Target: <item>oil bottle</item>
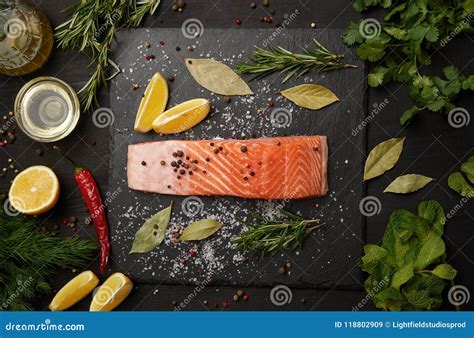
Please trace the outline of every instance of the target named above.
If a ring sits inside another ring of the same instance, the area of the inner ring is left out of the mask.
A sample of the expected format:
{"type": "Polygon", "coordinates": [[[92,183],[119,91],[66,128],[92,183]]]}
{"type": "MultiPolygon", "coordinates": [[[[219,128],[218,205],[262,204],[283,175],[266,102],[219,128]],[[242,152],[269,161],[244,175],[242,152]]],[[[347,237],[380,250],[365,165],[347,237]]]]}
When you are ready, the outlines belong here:
{"type": "Polygon", "coordinates": [[[21,76],[32,72],[40,68],[48,59],[53,46],[53,32],[48,18],[39,7],[26,0],[0,0],[0,73],[11,76],[21,76]]]}

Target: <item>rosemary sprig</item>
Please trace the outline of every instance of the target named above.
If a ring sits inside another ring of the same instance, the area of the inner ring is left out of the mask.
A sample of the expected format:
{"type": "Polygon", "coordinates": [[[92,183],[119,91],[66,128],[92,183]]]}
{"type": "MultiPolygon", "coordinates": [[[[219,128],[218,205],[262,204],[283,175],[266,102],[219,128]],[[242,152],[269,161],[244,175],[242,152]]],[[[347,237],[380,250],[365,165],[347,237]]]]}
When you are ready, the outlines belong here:
{"type": "Polygon", "coordinates": [[[311,220],[306,220],[283,209],[280,213],[285,219],[272,220],[256,213],[251,213],[258,223],[248,222],[243,222],[250,228],[240,234],[237,238],[233,239],[233,243],[237,244],[241,249],[260,253],[262,257],[269,254],[274,254],[283,250],[291,252],[301,248],[306,237],[313,231],[323,225],[319,223],[319,219],[311,220]]]}
{"type": "Polygon", "coordinates": [[[116,63],[109,58],[110,47],[117,30],[122,27],[137,27],[147,14],[154,14],[158,7],[161,0],[81,0],[66,10],[72,12],[69,19],[57,27],[55,35],[59,47],[65,49],[78,49],[91,57],[91,65],[95,66],[90,78],[79,92],[83,112],[99,105],[97,94],[101,86],[106,86],[108,81],[119,73],[120,69],[116,63]]]}
{"type": "Polygon", "coordinates": [[[251,80],[263,78],[275,72],[288,73],[281,83],[284,83],[293,76],[300,77],[312,70],[324,71],[345,68],[356,68],[356,65],[346,64],[343,60],[344,56],[330,52],[327,48],[315,39],[313,40],[317,48],[309,49],[304,49],[302,53],[293,53],[279,46],[271,47],[267,50],[257,47],[250,59],[253,63],[243,63],[236,66],[236,72],[243,74],[248,73],[256,75],[251,80]]]}

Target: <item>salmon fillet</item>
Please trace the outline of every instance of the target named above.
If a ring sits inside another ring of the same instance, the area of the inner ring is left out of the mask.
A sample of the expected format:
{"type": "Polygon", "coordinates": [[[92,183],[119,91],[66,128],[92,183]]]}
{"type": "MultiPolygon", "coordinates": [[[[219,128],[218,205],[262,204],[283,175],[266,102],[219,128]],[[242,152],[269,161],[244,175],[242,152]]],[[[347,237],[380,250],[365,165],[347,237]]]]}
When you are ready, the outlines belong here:
{"type": "Polygon", "coordinates": [[[234,196],[246,198],[271,199],[296,199],[322,196],[327,193],[327,168],[328,150],[325,136],[293,136],[289,137],[266,138],[243,140],[200,140],[196,141],[176,140],[149,142],[128,146],[128,161],[127,172],[129,188],[147,192],[177,195],[234,196]]]}

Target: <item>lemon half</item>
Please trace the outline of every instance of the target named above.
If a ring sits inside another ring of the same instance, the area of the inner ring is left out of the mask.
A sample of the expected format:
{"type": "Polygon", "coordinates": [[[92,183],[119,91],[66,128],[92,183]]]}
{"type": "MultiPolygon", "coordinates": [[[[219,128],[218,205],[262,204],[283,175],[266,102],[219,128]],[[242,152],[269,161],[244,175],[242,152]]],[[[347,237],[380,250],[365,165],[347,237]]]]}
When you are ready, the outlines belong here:
{"type": "Polygon", "coordinates": [[[38,165],[27,168],[16,176],[13,181],[9,193],[9,201],[12,207],[23,214],[32,215],[36,215],[41,214],[51,209],[56,203],[58,199],[60,187],[58,178],[50,168],[38,165]]]}

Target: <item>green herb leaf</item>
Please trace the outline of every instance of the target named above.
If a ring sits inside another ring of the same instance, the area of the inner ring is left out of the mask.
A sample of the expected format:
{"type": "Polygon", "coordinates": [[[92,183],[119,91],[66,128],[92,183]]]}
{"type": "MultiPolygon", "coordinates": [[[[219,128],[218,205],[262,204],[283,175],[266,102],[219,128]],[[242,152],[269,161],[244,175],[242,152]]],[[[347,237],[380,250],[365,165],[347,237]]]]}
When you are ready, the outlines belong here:
{"type": "Polygon", "coordinates": [[[386,310],[406,310],[411,311],[432,310],[440,307],[442,302],[441,294],[446,285],[444,278],[454,278],[455,270],[443,263],[439,265],[430,272],[430,266],[434,263],[438,263],[445,258],[445,245],[442,239],[444,220],[444,211],[439,203],[432,200],[420,202],[418,209],[418,215],[406,210],[401,209],[393,211],[384,234],[382,245],[367,244],[364,248],[364,254],[360,263],[361,269],[369,274],[364,283],[364,287],[371,296],[376,307],[386,310]]]}
{"type": "Polygon", "coordinates": [[[223,225],[223,224],[213,219],[202,219],[191,224],[186,228],[178,240],[185,241],[201,240],[209,237],[220,229],[223,225]]]}
{"type": "Polygon", "coordinates": [[[145,221],[141,228],[136,232],[135,237],[130,253],[146,253],[151,251],[159,245],[160,245],[164,238],[166,233],[166,229],[169,223],[171,216],[172,206],[172,202],[170,206],[160,211],[145,221]]]}
{"type": "Polygon", "coordinates": [[[370,152],[365,164],[364,177],[364,182],[370,179],[381,175],[392,168],[395,165],[399,158],[403,149],[405,138],[392,138],[381,143],[374,147],[371,152],[370,152]]]}
{"type": "Polygon", "coordinates": [[[437,201],[431,200],[429,201],[423,201],[419,204],[418,209],[418,216],[426,220],[430,224],[432,224],[431,231],[438,236],[441,237],[444,231],[444,224],[446,219],[444,211],[441,205],[437,201]]]}
{"type": "Polygon", "coordinates": [[[368,82],[369,86],[373,87],[377,87],[385,82],[385,80],[390,71],[390,69],[385,67],[379,66],[374,69],[368,76],[368,82]]]}
{"type": "Polygon", "coordinates": [[[375,268],[379,262],[385,258],[388,254],[387,250],[379,246],[372,244],[366,244],[364,247],[364,251],[365,255],[361,258],[361,266],[362,270],[369,273],[373,273],[375,268]]]}
{"type": "Polygon", "coordinates": [[[433,178],[421,175],[415,174],[408,174],[406,175],[400,176],[390,183],[384,191],[384,192],[399,193],[404,194],[413,192],[418,190],[422,188],[432,181],[433,181],[433,178]]]}
{"type": "Polygon", "coordinates": [[[281,92],[282,95],[299,106],[305,108],[316,110],[324,107],[339,100],[337,96],[331,91],[323,86],[314,84],[303,84],[297,86],[286,89],[281,92]]]}
{"type": "Polygon", "coordinates": [[[398,290],[404,284],[410,280],[414,275],[414,269],[413,262],[411,262],[398,270],[397,270],[392,277],[391,284],[392,287],[398,290]]]}
{"type": "Polygon", "coordinates": [[[457,272],[450,264],[444,263],[445,264],[440,264],[435,267],[431,273],[440,278],[448,280],[452,280],[456,277],[457,273],[457,272]]]}
{"type": "Polygon", "coordinates": [[[422,245],[419,252],[415,262],[415,270],[421,270],[434,262],[439,258],[445,253],[445,245],[442,239],[437,236],[433,235],[426,239],[422,245]]]}
{"type": "Polygon", "coordinates": [[[448,186],[459,194],[464,197],[470,197],[474,196],[474,188],[468,183],[464,177],[461,172],[455,172],[450,174],[448,178],[448,186]]]}
{"type": "Polygon", "coordinates": [[[472,156],[468,159],[469,160],[461,165],[461,170],[466,176],[469,180],[470,182],[474,184],[474,156],[472,156]]]}
{"type": "Polygon", "coordinates": [[[254,93],[247,84],[228,66],[218,61],[211,59],[185,59],[185,64],[190,73],[193,77],[201,86],[210,91],[222,95],[250,95],[254,93]]]}

